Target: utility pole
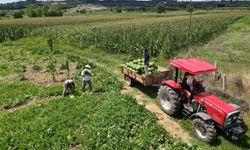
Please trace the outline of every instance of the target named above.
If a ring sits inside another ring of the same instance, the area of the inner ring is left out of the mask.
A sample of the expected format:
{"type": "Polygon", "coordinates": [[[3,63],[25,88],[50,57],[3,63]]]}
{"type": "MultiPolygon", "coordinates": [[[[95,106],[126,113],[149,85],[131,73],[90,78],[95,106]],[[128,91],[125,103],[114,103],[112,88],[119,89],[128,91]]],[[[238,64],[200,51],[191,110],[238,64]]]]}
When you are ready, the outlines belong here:
{"type": "MultiPolygon", "coordinates": [[[[190,0],[190,15],[189,22],[189,26],[188,31],[189,29],[188,34],[189,34],[188,37],[188,41],[190,42],[191,37],[190,36],[191,29],[192,23],[192,11],[193,13],[192,6],[192,0],[190,0]]],[[[189,44],[190,44],[191,43],[189,43],[189,44]]]]}
{"type": "Polygon", "coordinates": [[[190,12],[189,23],[188,31],[188,35],[187,39],[188,37],[187,41],[188,39],[187,44],[187,50],[186,54],[188,55],[188,54],[190,50],[189,46],[191,45],[191,35],[192,21],[192,15],[193,11],[192,4],[192,0],[190,0],[190,2],[189,7],[191,7],[186,9],[190,12]]]}

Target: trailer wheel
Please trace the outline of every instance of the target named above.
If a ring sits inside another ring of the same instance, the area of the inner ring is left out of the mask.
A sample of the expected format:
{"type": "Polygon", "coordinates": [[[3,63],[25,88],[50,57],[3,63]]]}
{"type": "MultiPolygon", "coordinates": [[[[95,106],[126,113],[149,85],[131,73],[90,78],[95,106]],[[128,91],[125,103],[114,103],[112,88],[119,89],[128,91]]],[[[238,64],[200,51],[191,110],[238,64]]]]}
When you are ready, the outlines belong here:
{"type": "Polygon", "coordinates": [[[131,78],[129,76],[125,75],[124,78],[128,86],[131,86],[133,82],[131,78]]]}
{"type": "Polygon", "coordinates": [[[210,143],[214,141],[216,137],[216,131],[214,123],[210,121],[204,121],[204,120],[200,118],[195,118],[197,119],[194,119],[192,123],[193,131],[199,139],[200,139],[208,143],[210,143]]]}
{"type": "Polygon", "coordinates": [[[171,116],[174,116],[180,113],[182,108],[182,103],[176,91],[171,88],[167,86],[161,86],[161,87],[158,92],[158,98],[160,101],[161,109],[166,113],[171,116]]]}

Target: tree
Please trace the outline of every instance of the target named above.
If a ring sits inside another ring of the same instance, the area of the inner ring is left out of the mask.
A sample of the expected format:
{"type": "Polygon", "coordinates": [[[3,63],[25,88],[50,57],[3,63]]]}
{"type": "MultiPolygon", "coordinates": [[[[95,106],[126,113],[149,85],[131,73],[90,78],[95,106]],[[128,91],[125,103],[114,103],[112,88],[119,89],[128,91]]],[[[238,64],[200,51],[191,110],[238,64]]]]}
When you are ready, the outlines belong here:
{"type": "Polygon", "coordinates": [[[86,14],[87,11],[85,9],[81,9],[79,12],[79,13],[84,14],[86,14]]]}
{"type": "Polygon", "coordinates": [[[28,5],[27,9],[26,10],[28,16],[31,17],[39,17],[43,16],[44,12],[43,13],[43,8],[41,7],[36,7],[36,6],[32,4],[33,5],[28,5]]]}
{"type": "Polygon", "coordinates": [[[3,17],[7,15],[7,12],[5,11],[0,11],[0,17],[3,17]]]}
{"type": "Polygon", "coordinates": [[[42,7],[38,7],[36,8],[37,16],[38,17],[42,17],[44,14],[44,8],[42,7]]]}
{"type": "Polygon", "coordinates": [[[19,10],[18,12],[14,12],[13,14],[13,18],[16,18],[14,19],[19,18],[23,18],[23,16],[21,12],[19,10]]]}
{"type": "Polygon", "coordinates": [[[158,14],[159,13],[164,13],[165,12],[167,8],[166,5],[160,2],[155,6],[155,9],[158,14]]]}
{"type": "Polygon", "coordinates": [[[28,16],[31,17],[37,17],[36,8],[36,6],[34,5],[28,5],[28,6],[26,10],[28,16]]]}
{"type": "Polygon", "coordinates": [[[33,4],[37,1],[35,0],[26,0],[26,2],[28,2],[29,4],[33,4]]]}
{"type": "Polygon", "coordinates": [[[117,7],[116,10],[117,13],[122,13],[122,8],[117,7]]]}
{"type": "Polygon", "coordinates": [[[189,12],[193,12],[194,10],[194,8],[191,3],[190,3],[186,5],[186,11],[189,12]]]}
{"type": "Polygon", "coordinates": [[[63,16],[63,12],[59,10],[53,9],[49,9],[45,14],[45,16],[63,16]]]}

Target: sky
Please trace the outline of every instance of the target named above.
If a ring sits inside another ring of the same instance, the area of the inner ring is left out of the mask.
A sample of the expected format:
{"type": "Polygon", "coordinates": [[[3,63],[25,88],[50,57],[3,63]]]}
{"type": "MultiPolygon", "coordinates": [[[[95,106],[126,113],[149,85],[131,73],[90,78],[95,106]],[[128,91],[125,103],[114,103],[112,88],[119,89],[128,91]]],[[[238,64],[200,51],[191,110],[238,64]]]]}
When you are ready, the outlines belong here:
{"type": "MultiPolygon", "coordinates": [[[[10,3],[10,2],[16,2],[16,1],[24,1],[24,0],[0,0],[0,3],[10,3]]],[[[192,1],[206,1],[206,0],[192,0],[192,1]]],[[[190,0],[178,0],[178,1],[190,1],[190,0]]],[[[149,0],[141,0],[141,1],[149,1],[149,0]]],[[[207,0],[207,1],[212,1],[212,0],[207,0]]],[[[215,2],[216,0],[214,0],[215,2]]],[[[217,1],[218,1],[218,0],[217,1]]]]}
{"type": "Polygon", "coordinates": [[[9,3],[19,1],[21,0],[0,0],[0,3],[9,3]]]}

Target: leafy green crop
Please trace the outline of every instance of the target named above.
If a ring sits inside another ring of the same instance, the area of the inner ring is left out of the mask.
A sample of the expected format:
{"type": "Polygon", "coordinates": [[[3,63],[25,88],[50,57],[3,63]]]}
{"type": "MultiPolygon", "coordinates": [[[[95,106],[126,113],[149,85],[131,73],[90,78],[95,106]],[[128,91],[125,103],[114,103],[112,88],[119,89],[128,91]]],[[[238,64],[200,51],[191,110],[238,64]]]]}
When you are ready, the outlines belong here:
{"type": "Polygon", "coordinates": [[[133,98],[121,94],[117,93],[94,94],[72,99],[68,98],[63,98],[55,100],[52,100],[44,104],[40,104],[20,111],[5,115],[0,117],[0,144],[2,149],[69,149],[72,147],[76,146],[81,149],[146,149],[163,147],[167,147],[171,149],[192,149],[180,141],[171,137],[164,129],[157,124],[155,116],[136,103],[133,98]]]}
{"type": "Polygon", "coordinates": [[[0,97],[0,109],[3,108],[8,108],[12,106],[19,105],[29,100],[36,98],[48,97],[53,96],[61,95],[62,91],[61,86],[42,87],[40,86],[34,85],[30,83],[26,82],[16,81],[18,82],[13,82],[4,84],[0,86],[0,92],[1,90],[0,97]]]}

